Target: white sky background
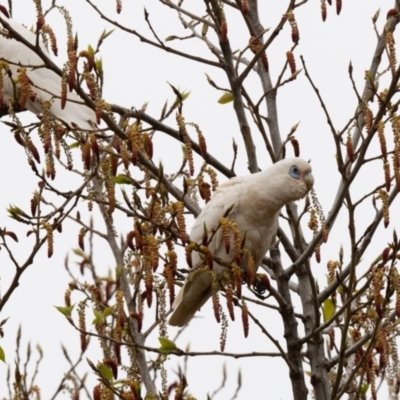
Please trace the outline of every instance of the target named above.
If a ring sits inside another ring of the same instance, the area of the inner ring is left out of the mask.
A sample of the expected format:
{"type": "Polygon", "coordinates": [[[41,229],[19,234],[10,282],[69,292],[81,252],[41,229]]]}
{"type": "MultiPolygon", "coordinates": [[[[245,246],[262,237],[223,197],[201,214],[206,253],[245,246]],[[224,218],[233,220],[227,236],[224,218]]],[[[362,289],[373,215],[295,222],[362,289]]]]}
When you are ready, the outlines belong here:
{"type": "MultiPolygon", "coordinates": [[[[141,43],[136,37],[116,31],[105,42],[101,49],[105,73],[104,98],[110,103],[139,108],[148,101],[147,112],[157,118],[166,99],[171,103],[175,98],[167,82],[191,93],[183,108],[185,119],[199,124],[206,138],[209,153],[228,165],[232,162],[232,137],[240,147],[235,173],[247,174],[246,154],[231,103],[222,106],[216,102],[221,94],[206,82],[205,71],[220,87],[228,87],[227,79],[221,70],[187,60],[141,43]]],[[[381,32],[388,11],[393,5],[393,0],[343,0],[342,14],[337,18],[334,7],[328,7],[328,20],[323,24],[317,2],[310,2],[295,12],[300,34],[300,44],[294,53],[299,70],[301,66],[299,55],[304,56],[310,73],[325,101],[338,131],[353,115],[357,102],[348,77],[348,64],[352,60],[357,87],[361,93],[364,85],[364,71],[369,68],[376,41],[371,19],[379,7],[382,11],[378,24],[381,32]]],[[[5,337],[0,341],[13,371],[14,338],[19,323],[23,326],[22,356],[28,341],[42,346],[45,355],[37,382],[42,390],[42,399],[48,399],[53,394],[66,368],[59,343],[69,346],[72,358],[79,352],[79,335],[52,306],[63,304],[64,293],[69,279],[63,267],[65,254],[77,245],[78,227],[73,228],[55,237],[55,255],[48,261],[45,248],[23,276],[17,289],[0,316],[0,320],[11,316],[5,327],[5,337]]],[[[335,150],[326,119],[303,72],[296,80],[279,90],[278,105],[281,134],[284,138],[293,125],[301,121],[296,136],[300,143],[301,156],[312,161],[316,190],[324,210],[328,211],[334,199],[339,181],[336,171],[335,150]]],[[[291,388],[286,365],[277,359],[255,358],[234,360],[226,358],[206,357],[190,359],[188,379],[190,390],[198,399],[203,399],[221,383],[222,362],[227,362],[228,377],[227,388],[216,399],[229,399],[234,393],[238,368],[242,370],[243,385],[238,398],[243,399],[256,395],[273,400],[291,398],[291,388]]],[[[0,198],[0,226],[16,232],[22,243],[26,241],[28,250],[31,240],[24,238],[26,228],[8,218],[5,209],[11,203],[29,211],[30,194],[37,188],[37,181],[27,164],[23,148],[16,144],[7,126],[1,126],[0,168],[2,187],[0,198]]],[[[172,35],[185,36],[189,33],[183,29],[174,11],[154,1],[124,1],[121,15],[116,14],[114,1],[96,2],[111,18],[152,38],[143,17],[143,5],[148,9],[150,19],[160,38],[172,35]]],[[[205,318],[196,318],[179,338],[176,344],[183,349],[190,342],[192,351],[219,350],[219,327],[213,319],[210,303],[198,314],[205,318]]],[[[111,27],[98,17],[83,0],[71,2],[64,0],[57,3],[67,7],[73,17],[74,31],[79,32],[80,51],[91,44],[94,48],[102,31],[111,27]]],[[[249,337],[244,340],[239,314],[236,323],[230,323],[226,352],[277,351],[252,323],[249,337]]],[[[338,220],[327,244],[322,247],[322,262],[318,265],[313,260],[312,267],[322,288],[325,284],[326,261],[336,259],[347,222],[343,217],[338,220]]],[[[173,173],[182,161],[181,145],[157,132],[154,160],[162,159],[166,172],[173,173]]],[[[268,55],[272,80],[276,81],[291,45],[290,28],[286,26],[269,50],[268,55]]],[[[284,12],[287,2],[262,0],[259,6],[264,26],[274,28],[284,12]]],[[[234,14],[227,6],[228,35],[233,49],[245,47],[249,38],[241,21],[232,19],[234,14]]],[[[381,165],[377,163],[369,166],[356,182],[354,191],[370,192],[383,177],[381,165]]],[[[280,316],[270,309],[251,308],[270,331],[284,345],[280,316]]],[[[35,23],[35,8],[30,0],[14,1],[13,18],[30,27],[35,23]]],[[[388,230],[381,229],[376,236],[377,244],[364,258],[366,267],[391,239],[396,217],[393,212],[388,230]]],[[[60,53],[58,60],[60,67],[65,60],[65,25],[60,15],[54,10],[48,19],[58,38],[60,53]]],[[[166,44],[184,51],[214,60],[204,44],[193,40],[166,44]]],[[[115,266],[108,247],[99,242],[95,259],[97,266],[105,274],[115,266]]],[[[1,294],[6,291],[15,270],[3,250],[0,254],[1,294]]],[[[261,138],[253,128],[259,165],[263,169],[271,164],[261,138]]],[[[71,175],[59,173],[55,181],[66,190],[77,186],[71,175]]],[[[358,211],[358,234],[371,222],[360,211],[373,212],[369,201],[367,206],[358,211]]],[[[252,95],[262,95],[258,79],[255,74],[245,82],[252,95]]],[[[0,399],[8,394],[5,386],[6,366],[0,363],[0,399]]],[[[126,234],[133,221],[116,219],[117,231],[126,234]]],[[[11,244],[20,260],[24,260],[23,246],[11,244]]],[[[203,14],[205,4],[198,0],[191,10],[203,14]]],[[[172,356],[167,365],[170,370],[183,360],[172,356]]],[[[86,356],[96,363],[100,353],[90,350],[86,356]]],[[[158,348],[157,335],[153,335],[146,344],[158,348]]],[[[102,221],[95,220],[95,226],[102,230],[102,221]]],[[[34,118],[27,111],[24,121],[34,118]]],[[[86,204],[80,204],[81,215],[86,209],[86,204]]],[[[185,1],[184,6],[190,8],[193,2],[185,1]]],[[[170,336],[174,337],[176,329],[170,328],[170,336]]],[[[43,0],[43,9],[51,2],[43,0]]],[[[173,117],[167,123],[176,126],[173,117]]],[[[398,200],[392,209],[400,209],[398,200]]],[[[91,347],[96,350],[98,345],[92,341],[91,347]]],[[[209,38],[218,46],[214,35],[209,38]]],[[[293,151],[287,146],[288,156],[293,151]]],[[[92,317],[88,311],[88,324],[92,317]]],[[[175,377],[170,373],[170,382],[175,377]]]]}

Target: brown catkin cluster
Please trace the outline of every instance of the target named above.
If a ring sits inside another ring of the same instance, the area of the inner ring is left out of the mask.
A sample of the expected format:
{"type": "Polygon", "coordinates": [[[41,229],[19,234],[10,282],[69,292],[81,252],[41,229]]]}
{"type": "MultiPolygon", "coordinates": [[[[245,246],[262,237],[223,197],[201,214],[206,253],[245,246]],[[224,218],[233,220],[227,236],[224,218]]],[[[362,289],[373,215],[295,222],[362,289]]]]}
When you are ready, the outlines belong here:
{"type": "Polygon", "coordinates": [[[341,11],[342,7],[342,0],[336,0],[336,9],[337,15],[339,15],[341,11]]]}
{"type": "Polygon", "coordinates": [[[150,308],[152,303],[153,284],[154,278],[150,260],[144,258],[142,264],[143,264],[144,276],[144,280],[146,292],[145,295],[147,302],[148,307],[150,308]]]}
{"type": "MultiPolygon", "coordinates": [[[[113,174],[110,156],[106,156],[101,164],[101,169],[103,173],[104,183],[107,192],[109,209],[108,207],[108,213],[111,214],[114,212],[116,204],[115,189],[115,182],[113,178],[113,174]]],[[[89,144],[89,150],[90,148],[90,142],[89,144]]]]}
{"type": "Polygon", "coordinates": [[[53,180],[55,179],[56,169],[55,171],[55,166],[54,161],[53,154],[50,150],[45,156],[46,176],[52,179],[53,180]]]}
{"type": "Polygon", "coordinates": [[[43,144],[43,148],[45,155],[51,151],[51,134],[53,125],[52,122],[51,109],[52,101],[48,100],[40,101],[42,108],[42,120],[39,129],[39,133],[40,139],[43,144]]]}
{"type": "Polygon", "coordinates": [[[390,164],[386,161],[384,161],[383,166],[384,173],[385,187],[385,188],[388,193],[390,191],[391,183],[390,168],[390,164]]]}
{"type": "Polygon", "coordinates": [[[211,185],[212,191],[216,191],[219,183],[218,184],[217,174],[213,168],[209,167],[205,168],[204,167],[204,172],[209,176],[211,181],[211,185]]]}
{"type": "Polygon", "coordinates": [[[379,317],[382,318],[383,316],[383,311],[382,307],[383,297],[381,293],[381,292],[384,287],[385,268],[378,265],[378,266],[374,267],[373,271],[372,272],[373,277],[372,278],[372,286],[374,303],[376,311],[379,317]]]}
{"type": "Polygon", "coordinates": [[[65,292],[64,297],[64,302],[66,307],[70,307],[71,305],[71,296],[72,290],[70,286],[65,292]]]}
{"type": "Polygon", "coordinates": [[[145,191],[145,195],[147,199],[151,196],[152,191],[151,184],[151,178],[148,170],[146,169],[144,169],[144,181],[145,191]]]}
{"type": "Polygon", "coordinates": [[[87,229],[85,228],[81,228],[78,235],[78,244],[79,246],[82,251],[85,251],[84,238],[87,231],[87,229]]]}
{"type": "MultiPolygon", "coordinates": [[[[75,80],[77,72],[77,56],[76,51],[77,50],[73,49],[68,51],[68,63],[67,61],[68,69],[68,83],[69,91],[73,90],[75,86],[75,80]]],[[[90,91],[89,83],[88,87],[90,91]]],[[[86,81],[88,80],[84,77],[86,81]]]]}
{"type": "Polygon", "coordinates": [[[226,298],[227,307],[229,314],[230,317],[232,321],[235,321],[234,307],[233,298],[233,287],[231,283],[227,285],[225,294],[226,298]]]}
{"type": "Polygon", "coordinates": [[[377,125],[377,129],[380,146],[382,156],[385,162],[387,159],[387,149],[385,136],[384,132],[384,128],[385,126],[383,121],[379,121],[377,125]]]}
{"type": "Polygon", "coordinates": [[[4,62],[5,61],[0,61],[0,105],[4,105],[4,93],[3,89],[4,85],[4,78],[3,71],[4,69],[4,73],[7,74],[9,73],[9,68],[8,63],[4,62]]]}
{"type": "Polygon", "coordinates": [[[392,128],[394,139],[394,150],[393,159],[392,157],[394,175],[397,188],[400,192],[400,117],[394,117],[396,118],[392,118],[392,128]]]}
{"type": "Polygon", "coordinates": [[[116,11],[119,15],[121,13],[122,9],[122,0],[116,0],[116,11]]]}
{"type": "Polygon", "coordinates": [[[175,293],[174,274],[175,268],[170,264],[166,264],[164,270],[164,274],[168,289],[169,294],[170,306],[171,306],[171,308],[175,298],[175,293]]]}
{"type": "Polygon", "coordinates": [[[26,68],[20,67],[17,71],[17,75],[14,81],[20,86],[19,97],[19,103],[22,109],[26,108],[26,103],[28,99],[32,101],[34,101],[36,97],[36,95],[31,85],[29,78],[27,74],[26,68]]]}
{"type": "Polygon", "coordinates": [[[92,71],[95,66],[95,62],[94,53],[90,51],[86,50],[83,50],[79,52],[79,57],[81,58],[85,58],[87,62],[84,63],[84,70],[85,72],[89,72],[92,71]]]}
{"type": "MultiPolygon", "coordinates": [[[[249,47],[251,51],[255,54],[257,54],[262,48],[263,47],[261,42],[257,37],[253,36],[251,36],[249,40],[249,47]]],[[[267,55],[265,51],[264,50],[260,57],[261,63],[262,63],[265,70],[267,73],[269,70],[269,64],[267,55]]]]}
{"type": "Polygon", "coordinates": [[[396,55],[395,42],[393,34],[391,31],[387,31],[385,35],[386,43],[388,48],[389,56],[389,62],[392,74],[394,76],[396,72],[396,66],[397,62],[396,55]]]}
{"type": "MultiPolygon", "coordinates": [[[[124,326],[126,318],[125,319],[124,304],[124,300],[123,291],[119,289],[115,292],[116,303],[117,319],[117,324],[121,329],[121,333],[124,326]]],[[[117,340],[121,340],[122,336],[119,335],[117,340]]]]}
{"type": "Polygon", "coordinates": [[[400,276],[397,268],[396,265],[392,265],[390,271],[390,283],[391,285],[394,289],[396,293],[395,309],[396,315],[398,318],[400,315],[400,276]]]}
{"type": "Polygon", "coordinates": [[[229,219],[224,217],[220,219],[220,224],[223,237],[226,254],[229,254],[230,250],[231,232],[231,228],[229,219]]]}
{"type": "Polygon", "coordinates": [[[213,256],[210,249],[206,246],[203,245],[199,247],[199,252],[203,260],[209,269],[212,270],[213,268],[213,256]]]}
{"type": "Polygon", "coordinates": [[[389,216],[389,198],[388,194],[385,190],[381,189],[380,189],[378,193],[377,198],[381,200],[382,201],[382,205],[383,219],[385,228],[388,226],[390,221],[389,216]]]}
{"type": "Polygon", "coordinates": [[[40,31],[45,23],[41,2],[40,0],[34,0],[36,10],[37,22],[37,29],[40,31]]]}
{"type": "Polygon", "coordinates": [[[47,245],[48,250],[47,252],[48,258],[51,258],[53,254],[54,249],[54,245],[53,226],[48,223],[44,221],[42,221],[42,225],[45,230],[46,230],[47,236],[47,245]]]}
{"type": "Polygon", "coordinates": [[[80,342],[82,354],[86,350],[88,342],[87,341],[86,329],[85,310],[85,302],[80,302],[78,306],[79,325],[80,333],[80,342]]]}
{"type": "MultiPolygon", "coordinates": [[[[206,182],[204,182],[203,178],[203,174],[200,174],[198,177],[198,186],[200,197],[207,203],[210,201],[211,197],[211,186],[206,182]]],[[[187,185],[187,180],[185,178],[185,181],[187,185]]]]}
{"type": "Polygon", "coordinates": [[[179,129],[180,134],[181,134],[186,147],[186,156],[188,161],[189,167],[189,172],[192,177],[194,174],[194,160],[192,146],[190,138],[186,129],[186,126],[184,118],[182,114],[178,113],[176,113],[176,119],[179,129]]]}
{"type": "Polygon", "coordinates": [[[194,123],[188,123],[188,125],[190,125],[194,127],[198,135],[198,142],[201,156],[205,159],[207,158],[207,146],[205,138],[198,124],[194,123]]]}
{"type": "Polygon", "coordinates": [[[180,238],[183,244],[187,242],[186,224],[184,214],[184,206],[183,202],[178,201],[180,202],[173,203],[173,209],[176,215],[176,219],[178,227],[180,238]]]}
{"type": "Polygon", "coordinates": [[[289,10],[286,15],[288,21],[291,26],[291,35],[293,43],[297,43],[299,40],[299,31],[297,23],[295,19],[295,16],[292,10],[289,10]]]}
{"type": "MultiPolygon", "coordinates": [[[[314,207],[310,209],[310,218],[308,226],[313,232],[315,237],[318,232],[319,227],[321,227],[321,231],[322,235],[321,238],[323,243],[326,243],[328,239],[329,231],[326,225],[325,219],[322,208],[317,197],[315,190],[311,189],[310,193],[311,193],[312,202],[314,207]]],[[[314,252],[318,264],[321,260],[321,245],[317,244],[315,247],[314,252]]]]}
{"type": "Polygon", "coordinates": [[[373,357],[372,356],[372,349],[370,349],[366,357],[366,372],[367,382],[370,386],[371,391],[372,399],[377,399],[376,378],[375,365],[374,367],[375,362],[373,357]]]}
{"type": "Polygon", "coordinates": [[[350,162],[354,162],[355,160],[353,143],[351,134],[349,131],[347,136],[346,143],[346,147],[347,155],[350,161],[350,162]]]}
{"type": "Polygon", "coordinates": [[[187,264],[190,268],[193,268],[192,257],[192,255],[191,257],[193,251],[196,247],[197,246],[196,243],[190,242],[185,248],[185,256],[187,264]]]}
{"type": "Polygon", "coordinates": [[[251,286],[254,284],[256,271],[254,259],[252,255],[248,249],[244,249],[243,251],[245,256],[245,259],[247,259],[246,278],[247,284],[251,286]]]}
{"type": "Polygon", "coordinates": [[[91,167],[91,149],[90,142],[86,141],[85,142],[81,144],[81,154],[84,167],[85,171],[90,171],[91,167]]]}
{"type": "Polygon", "coordinates": [[[241,259],[242,255],[242,238],[239,230],[235,221],[231,220],[230,223],[231,231],[233,235],[234,247],[234,259],[237,264],[240,264],[241,259]]]}
{"type": "Polygon", "coordinates": [[[325,21],[327,17],[327,7],[326,2],[327,1],[323,0],[321,2],[321,13],[322,19],[325,23],[325,21]]]}
{"type": "Polygon", "coordinates": [[[364,110],[363,111],[365,127],[368,134],[372,133],[371,132],[372,125],[373,121],[373,114],[371,110],[368,106],[365,106],[364,110]]]}
{"type": "Polygon", "coordinates": [[[68,85],[68,64],[66,63],[62,71],[61,86],[61,108],[64,109],[67,101],[68,85]]]}
{"type": "Polygon", "coordinates": [[[286,52],[287,60],[291,72],[293,75],[296,71],[296,64],[293,52],[291,51],[286,52]]]}
{"type": "Polygon", "coordinates": [[[225,314],[222,310],[222,307],[220,310],[221,322],[221,326],[220,345],[220,351],[223,352],[224,352],[226,344],[228,327],[228,320],[225,314]]]}
{"type": "Polygon", "coordinates": [[[242,315],[241,313],[243,328],[245,338],[249,337],[248,336],[249,330],[249,316],[248,309],[247,305],[243,299],[242,302],[241,307],[242,315]]]}
{"type": "Polygon", "coordinates": [[[231,271],[232,271],[233,286],[236,291],[236,296],[240,299],[242,296],[241,290],[242,286],[242,279],[243,281],[242,275],[242,271],[240,267],[235,263],[232,263],[231,271]]]}
{"type": "MultiPolygon", "coordinates": [[[[140,125],[136,124],[130,125],[127,129],[127,135],[128,147],[130,148],[131,152],[131,158],[133,165],[137,166],[139,148],[140,144],[139,132],[140,130],[140,125]]],[[[128,169],[126,165],[125,167],[127,169],[128,169]]]]}
{"type": "Polygon", "coordinates": [[[48,36],[50,40],[50,46],[52,51],[55,56],[59,55],[58,54],[57,40],[53,30],[49,25],[44,25],[42,28],[42,32],[46,37],[48,36]]]}
{"type": "MultiPolygon", "coordinates": [[[[219,300],[219,296],[217,291],[213,291],[215,290],[213,286],[212,301],[213,309],[215,318],[218,324],[221,320],[220,316],[220,312],[221,306],[219,300]]],[[[217,289],[218,291],[218,286],[217,289]]]]}

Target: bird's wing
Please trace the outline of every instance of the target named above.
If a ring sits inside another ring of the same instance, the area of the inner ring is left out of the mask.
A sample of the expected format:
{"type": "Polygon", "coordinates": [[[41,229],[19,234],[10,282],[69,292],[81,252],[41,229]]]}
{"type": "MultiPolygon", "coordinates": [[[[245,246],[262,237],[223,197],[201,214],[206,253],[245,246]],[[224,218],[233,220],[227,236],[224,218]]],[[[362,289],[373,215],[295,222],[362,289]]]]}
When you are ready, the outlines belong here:
{"type": "MultiPolygon", "coordinates": [[[[191,241],[197,243],[201,243],[204,233],[204,228],[205,226],[208,232],[217,227],[221,218],[228,212],[229,208],[232,208],[229,212],[229,217],[233,217],[236,212],[237,205],[240,200],[241,194],[241,186],[243,183],[243,179],[239,178],[234,178],[218,186],[218,189],[211,199],[205,206],[196,219],[191,231],[190,236],[191,241]]],[[[214,251],[219,247],[220,243],[218,240],[214,240],[210,245],[210,250],[214,251]]],[[[222,236],[217,234],[216,236],[222,236]]]]}
{"type": "MultiPolygon", "coordinates": [[[[231,206],[232,208],[229,214],[231,217],[235,215],[236,204],[240,199],[242,179],[235,178],[219,186],[218,190],[204,208],[197,218],[191,232],[190,237],[191,241],[198,243],[202,242],[205,225],[208,232],[217,227],[220,220],[231,206]]],[[[173,305],[174,311],[169,320],[169,324],[175,326],[183,326],[187,324],[193,316],[204,304],[212,296],[211,278],[208,273],[198,273],[192,279],[189,277],[181,289],[176,298],[173,305]]],[[[225,250],[222,241],[222,234],[220,229],[214,236],[209,248],[213,255],[217,256],[225,250]]],[[[201,257],[195,250],[192,254],[192,260],[195,268],[201,265],[201,257]]],[[[218,265],[214,262],[214,269],[218,269],[218,265]]]]}
{"type": "MultiPolygon", "coordinates": [[[[92,129],[95,125],[96,119],[94,111],[82,103],[82,99],[74,92],[67,93],[67,102],[63,110],[61,107],[61,102],[60,98],[61,90],[61,78],[54,72],[45,67],[41,58],[33,51],[28,48],[22,43],[14,39],[7,38],[2,35],[0,37],[0,54],[3,59],[17,65],[10,64],[10,68],[14,77],[20,65],[27,68],[27,74],[33,85],[37,97],[44,101],[52,99],[54,97],[51,109],[53,116],[63,121],[71,127],[76,126],[82,129],[92,129]],[[29,66],[41,66],[37,68],[29,68],[29,66]]],[[[17,32],[33,45],[36,45],[36,34],[35,34],[16,21],[2,16],[15,32],[17,32]]],[[[5,76],[4,83],[4,96],[6,101],[11,97],[15,97],[14,88],[10,79],[5,76]]],[[[38,101],[28,99],[26,103],[26,108],[33,113],[38,114],[42,112],[42,107],[38,101]]],[[[39,44],[42,51],[50,58],[51,58],[41,38],[39,36],[39,44]]]]}

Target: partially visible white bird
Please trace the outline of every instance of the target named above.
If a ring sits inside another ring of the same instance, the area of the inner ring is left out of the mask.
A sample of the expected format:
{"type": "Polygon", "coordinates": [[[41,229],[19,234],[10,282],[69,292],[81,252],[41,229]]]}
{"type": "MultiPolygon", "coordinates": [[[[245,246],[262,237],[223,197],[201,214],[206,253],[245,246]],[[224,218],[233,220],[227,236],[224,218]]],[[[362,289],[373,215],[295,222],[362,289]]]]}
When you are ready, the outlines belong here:
{"type": "MultiPolygon", "coordinates": [[[[272,244],[278,228],[278,219],[281,208],[286,204],[304,197],[313,185],[314,179],[311,173],[311,165],[301,158],[289,158],[278,162],[263,171],[243,177],[236,177],[225,183],[221,184],[216,192],[197,218],[190,234],[190,240],[201,245],[206,229],[208,237],[213,237],[208,247],[214,257],[229,265],[233,262],[234,254],[233,244],[228,253],[221,228],[212,234],[218,226],[222,217],[229,211],[228,219],[235,221],[241,237],[245,239],[244,248],[250,252],[254,260],[255,269],[257,268],[272,244]]],[[[212,295],[213,291],[211,274],[206,272],[190,274],[177,296],[172,306],[174,310],[168,324],[175,326],[185,326],[194,315],[212,295]]],[[[195,268],[205,264],[202,257],[198,251],[192,251],[192,263],[195,268]]],[[[221,265],[214,261],[213,270],[218,277],[230,270],[225,266],[221,265]]],[[[247,258],[243,257],[240,262],[240,267],[245,270],[248,262],[247,258]]]]}
{"type": "MultiPolygon", "coordinates": [[[[16,78],[20,66],[26,67],[27,75],[35,92],[35,96],[33,99],[27,98],[25,108],[37,115],[42,113],[42,107],[39,100],[45,101],[53,99],[50,112],[56,118],[67,124],[70,128],[77,127],[83,129],[91,129],[95,126],[96,118],[95,112],[82,103],[82,99],[74,92],[69,92],[67,96],[67,101],[64,108],[61,107],[61,78],[54,72],[46,68],[41,58],[33,51],[20,42],[14,39],[4,27],[0,31],[0,59],[9,63],[9,68],[13,77],[11,78],[5,73],[3,68],[0,73],[3,74],[3,89],[2,87],[5,105],[11,97],[18,98],[18,93],[14,92],[19,90],[19,84],[16,84],[11,80],[16,78]],[[35,66],[35,68],[29,68],[29,66],[35,66]]],[[[0,7],[0,19],[9,24],[11,28],[17,32],[33,45],[36,45],[36,35],[19,23],[9,18],[4,7],[0,7]]],[[[38,43],[45,54],[51,58],[41,38],[38,43]]]]}

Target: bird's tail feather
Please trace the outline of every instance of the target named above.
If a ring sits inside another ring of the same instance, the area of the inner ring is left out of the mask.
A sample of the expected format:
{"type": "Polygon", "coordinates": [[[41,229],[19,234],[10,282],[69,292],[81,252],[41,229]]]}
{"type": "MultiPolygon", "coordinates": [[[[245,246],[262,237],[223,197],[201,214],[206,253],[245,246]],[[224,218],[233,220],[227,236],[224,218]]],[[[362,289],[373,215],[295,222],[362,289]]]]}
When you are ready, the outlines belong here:
{"type": "Polygon", "coordinates": [[[183,327],[185,325],[191,320],[194,315],[205,303],[212,295],[212,290],[211,286],[206,286],[203,291],[196,291],[196,287],[195,282],[186,282],[177,296],[172,307],[176,307],[173,312],[169,320],[169,324],[173,326],[183,327]]]}

